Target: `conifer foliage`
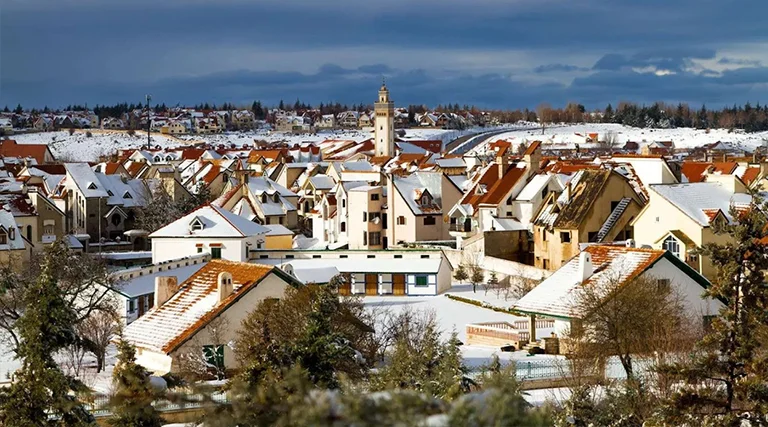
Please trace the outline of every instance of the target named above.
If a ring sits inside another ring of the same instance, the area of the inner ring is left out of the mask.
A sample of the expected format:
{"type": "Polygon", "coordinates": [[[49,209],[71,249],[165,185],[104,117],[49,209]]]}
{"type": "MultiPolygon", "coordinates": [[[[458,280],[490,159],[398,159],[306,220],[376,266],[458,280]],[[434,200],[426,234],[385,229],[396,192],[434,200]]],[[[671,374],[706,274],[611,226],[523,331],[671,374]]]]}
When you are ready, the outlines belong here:
{"type": "Polygon", "coordinates": [[[78,338],[75,328],[77,313],[63,297],[54,275],[53,251],[49,250],[38,280],[30,284],[22,294],[25,309],[16,324],[20,341],[16,355],[22,362],[22,366],[16,373],[12,385],[0,392],[0,425],[16,427],[63,426],[81,426],[92,425],[94,420],[78,398],[89,390],[81,382],[65,374],[53,358],[62,349],[77,343],[78,338]]]}
{"type": "Polygon", "coordinates": [[[163,424],[162,419],[151,403],[159,396],[150,382],[149,375],[146,370],[135,362],[135,349],[133,345],[121,339],[118,344],[118,362],[113,373],[113,381],[116,391],[110,402],[114,416],[110,421],[110,425],[117,427],[159,427],[163,424]]]}

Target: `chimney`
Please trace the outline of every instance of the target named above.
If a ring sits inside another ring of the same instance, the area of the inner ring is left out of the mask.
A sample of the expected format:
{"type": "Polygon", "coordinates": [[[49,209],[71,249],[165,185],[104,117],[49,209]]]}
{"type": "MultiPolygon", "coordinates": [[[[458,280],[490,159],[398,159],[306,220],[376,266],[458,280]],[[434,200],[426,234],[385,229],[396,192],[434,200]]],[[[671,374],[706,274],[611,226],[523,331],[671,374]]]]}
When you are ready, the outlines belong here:
{"type": "Polygon", "coordinates": [[[571,180],[567,181],[565,190],[566,192],[566,200],[570,200],[571,196],[571,180]]]}
{"type": "Polygon", "coordinates": [[[636,246],[635,241],[632,239],[627,239],[625,242],[625,246],[629,248],[635,248],[636,246]]]}
{"type": "Polygon", "coordinates": [[[590,253],[586,251],[582,251],[579,255],[579,262],[578,266],[581,273],[581,281],[583,282],[589,279],[593,273],[593,267],[590,253]]]}
{"type": "Polygon", "coordinates": [[[178,289],[178,281],[176,276],[160,276],[155,278],[154,306],[159,307],[167,301],[178,289]]]}
{"type": "Polygon", "coordinates": [[[233,291],[233,283],[232,274],[228,272],[220,272],[217,278],[217,282],[218,286],[217,289],[218,301],[219,303],[223,301],[231,295],[233,291]]]}
{"type": "Polygon", "coordinates": [[[496,158],[496,162],[498,165],[498,179],[502,179],[507,170],[508,166],[508,160],[506,156],[506,154],[501,152],[506,150],[500,150],[496,158]]]}

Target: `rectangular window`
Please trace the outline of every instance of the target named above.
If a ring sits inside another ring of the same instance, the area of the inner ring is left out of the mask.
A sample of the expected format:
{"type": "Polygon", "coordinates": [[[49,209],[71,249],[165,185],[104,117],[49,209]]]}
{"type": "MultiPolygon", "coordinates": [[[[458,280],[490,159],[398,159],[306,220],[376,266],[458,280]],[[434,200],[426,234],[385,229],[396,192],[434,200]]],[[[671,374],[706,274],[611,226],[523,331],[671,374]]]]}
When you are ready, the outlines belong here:
{"type": "Polygon", "coordinates": [[[541,228],[541,231],[542,241],[547,241],[547,231],[543,228],[541,228]]]}
{"type": "Polygon", "coordinates": [[[670,279],[658,279],[657,282],[657,287],[659,291],[663,292],[667,292],[669,291],[671,282],[670,279]]]}
{"type": "Polygon", "coordinates": [[[571,241],[571,233],[569,232],[561,232],[560,235],[561,242],[566,243],[572,242],[571,241]]]}
{"type": "Polygon", "coordinates": [[[205,360],[206,364],[218,370],[224,369],[224,345],[203,345],[203,353],[205,360]]]}
{"type": "Polygon", "coordinates": [[[363,245],[367,245],[368,243],[368,235],[366,231],[364,231],[363,234],[363,245]]]}
{"type": "Polygon", "coordinates": [[[381,233],[379,232],[371,232],[370,235],[370,245],[380,245],[381,243],[381,233]]]}
{"type": "Polygon", "coordinates": [[[128,302],[128,312],[131,313],[135,311],[135,300],[133,299],[129,299],[128,302]]]}
{"type": "Polygon", "coordinates": [[[394,254],[394,259],[401,259],[404,257],[400,254],[396,254],[395,256],[394,254]]]}
{"type": "Polygon", "coordinates": [[[342,208],[346,208],[346,200],[344,199],[342,199],[342,208]]]}
{"type": "Polygon", "coordinates": [[[211,250],[211,258],[214,259],[221,259],[222,253],[222,249],[219,247],[212,247],[211,250]]]}
{"type": "Polygon", "coordinates": [[[435,225],[436,221],[434,216],[428,216],[424,217],[424,225],[435,225]]]}
{"type": "Polygon", "coordinates": [[[203,248],[201,247],[197,247],[197,253],[201,253],[203,252],[203,248]]]}
{"type": "Polygon", "coordinates": [[[548,193],[548,188],[546,187],[542,190],[541,194],[541,198],[544,199],[547,197],[548,193]]]}
{"type": "Polygon", "coordinates": [[[367,222],[368,218],[368,216],[367,212],[363,212],[363,222],[367,222]]]}
{"type": "Polygon", "coordinates": [[[597,238],[598,232],[588,232],[588,242],[595,242],[597,238]]]}
{"type": "Polygon", "coordinates": [[[428,286],[428,277],[425,275],[419,275],[415,277],[415,286],[420,287],[424,287],[428,286]]]}
{"type": "Polygon", "coordinates": [[[513,201],[513,198],[511,197],[506,200],[506,205],[512,205],[513,201]]]}
{"type": "Polygon", "coordinates": [[[7,244],[7,235],[5,232],[1,231],[0,232],[0,244],[7,244]]]}
{"type": "Polygon", "coordinates": [[[374,194],[376,193],[372,194],[371,195],[371,201],[378,201],[379,199],[379,194],[374,194]]]}
{"type": "Polygon", "coordinates": [[[279,223],[281,226],[284,222],[284,217],[280,216],[282,217],[279,217],[279,223]]]}
{"type": "Polygon", "coordinates": [[[380,220],[381,218],[381,213],[373,212],[369,214],[369,221],[372,222],[373,222],[378,219],[380,220]]]}
{"type": "Polygon", "coordinates": [[[549,268],[549,260],[545,259],[542,262],[542,268],[547,269],[549,268]]]}
{"type": "Polygon", "coordinates": [[[340,255],[339,257],[340,259],[344,259],[348,258],[348,255],[340,255]]]}
{"type": "Polygon", "coordinates": [[[392,274],[381,274],[381,282],[386,283],[391,283],[392,281],[392,274]]]}
{"type": "Polygon", "coordinates": [[[367,255],[367,258],[370,259],[374,259],[375,257],[375,255],[367,255]]]}
{"type": "Polygon", "coordinates": [[[260,259],[267,259],[270,257],[267,255],[260,255],[260,259]]]}
{"type": "Polygon", "coordinates": [[[398,216],[397,221],[397,225],[404,225],[406,224],[406,220],[404,216],[398,216]]]}
{"type": "Polygon", "coordinates": [[[425,255],[421,255],[420,258],[423,259],[428,259],[429,257],[429,255],[427,254],[425,255]]]}
{"type": "Polygon", "coordinates": [[[288,259],[293,259],[294,257],[295,256],[291,254],[289,255],[285,255],[285,258],[288,259]]]}
{"type": "Polygon", "coordinates": [[[312,257],[313,259],[317,259],[321,258],[321,255],[313,255],[312,257]]]}
{"type": "Polygon", "coordinates": [[[382,221],[383,229],[387,229],[388,227],[388,218],[386,213],[382,214],[382,221]]]}

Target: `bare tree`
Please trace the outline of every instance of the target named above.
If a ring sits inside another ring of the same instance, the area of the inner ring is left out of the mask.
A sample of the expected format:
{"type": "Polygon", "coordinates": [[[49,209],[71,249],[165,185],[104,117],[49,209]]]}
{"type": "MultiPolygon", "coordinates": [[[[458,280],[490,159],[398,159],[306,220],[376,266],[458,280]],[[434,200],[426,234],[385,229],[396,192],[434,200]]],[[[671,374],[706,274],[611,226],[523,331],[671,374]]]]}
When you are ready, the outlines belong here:
{"type": "Polygon", "coordinates": [[[33,253],[30,262],[20,269],[12,264],[0,265],[0,331],[3,339],[6,339],[14,350],[18,347],[19,339],[16,329],[16,322],[20,317],[24,309],[22,296],[23,290],[37,279],[44,264],[42,259],[46,257],[48,264],[54,266],[49,270],[55,273],[55,280],[67,304],[75,308],[76,315],[75,324],[79,325],[93,314],[100,311],[111,311],[115,308],[114,291],[121,286],[111,277],[103,260],[83,253],[71,252],[62,241],[56,241],[43,252],[33,253]]]}
{"type": "Polygon", "coordinates": [[[599,140],[598,143],[599,147],[608,151],[612,152],[619,146],[618,133],[615,131],[607,131],[603,136],[602,140],[599,140]]]}
{"type": "Polygon", "coordinates": [[[573,323],[567,339],[571,351],[575,358],[602,362],[612,356],[617,356],[629,380],[637,376],[634,361],[636,357],[657,357],[659,353],[667,353],[674,347],[678,350],[681,345],[688,344],[691,349],[694,342],[681,342],[678,335],[688,322],[682,304],[682,298],[668,280],[660,280],[647,276],[638,277],[627,281],[623,279],[620,267],[605,273],[603,280],[581,287],[575,298],[573,309],[575,313],[580,313],[581,318],[573,323]]]}
{"type": "Polygon", "coordinates": [[[78,330],[81,337],[82,345],[86,350],[95,356],[97,364],[96,371],[100,372],[104,369],[106,360],[106,352],[113,339],[119,330],[119,323],[117,311],[113,309],[105,309],[93,313],[78,325],[78,330]]]}
{"type": "Polygon", "coordinates": [[[224,364],[219,362],[216,352],[218,348],[231,347],[231,343],[227,342],[224,336],[229,327],[229,321],[225,318],[220,316],[210,321],[204,330],[205,340],[201,338],[200,332],[185,346],[188,350],[184,352],[180,355],[180,370],[184,376],[192,380],[197,380],[208,379],[212,377],[218,380],[226,379],[227,375],[224,364]]]}

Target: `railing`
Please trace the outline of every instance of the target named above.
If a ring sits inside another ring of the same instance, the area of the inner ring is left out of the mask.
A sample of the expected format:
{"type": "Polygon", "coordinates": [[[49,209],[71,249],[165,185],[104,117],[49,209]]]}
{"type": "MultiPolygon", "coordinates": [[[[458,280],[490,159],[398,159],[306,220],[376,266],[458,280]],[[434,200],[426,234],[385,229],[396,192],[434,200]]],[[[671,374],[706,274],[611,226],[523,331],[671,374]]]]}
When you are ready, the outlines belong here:
{"type": "Polygon", "coordinates": [[[450,224],[449,231],[460,232],[465,233],[469,233],[473,231],[472,228],[471,224],[450,224]]]}
{"type": "MultiPolygon", "coordinates": [[[[158,412],[168,412],[199,409],[212,405],[219,405],[229,403],[229,397],[225,392],[217,391],[208,396],[204,396],[201,394],[183,395],[177,396],[179,398],[170,400],[166,399],[158,400],[151,404],[158,412]]],[[[110,396],[102,395],[97,395],[92,402],[86,405],[86,409],[96,417],[105,417],[113,415],[109,404],[110,396]]]]}

